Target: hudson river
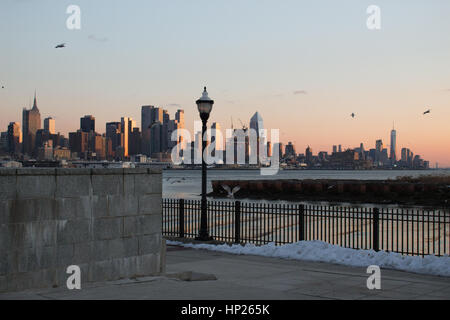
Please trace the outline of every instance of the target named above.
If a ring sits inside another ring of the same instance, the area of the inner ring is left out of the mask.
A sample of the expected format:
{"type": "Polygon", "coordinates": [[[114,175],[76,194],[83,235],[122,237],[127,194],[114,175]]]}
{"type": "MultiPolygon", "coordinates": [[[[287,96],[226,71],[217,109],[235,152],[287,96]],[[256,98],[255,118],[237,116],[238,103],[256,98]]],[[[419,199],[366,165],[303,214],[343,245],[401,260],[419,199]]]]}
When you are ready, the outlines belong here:
{"type": "MultiPolygon", "coordinates": [[[[261,176],[259,170],[210,170],[208,172],[208,192],[212,192],[211,180],[236,180],[240,179],[245,180],[280,179],[354,179],[375,180],[394,179],[400,176],[409,176],[416,177],[422,175],[450,175],[450,169],[430,170],[338,170],[280,170],[277,175],[269,176],[261,176]]],[[[171,198],[199,199],[201,191],[201,170],[165,170],[163,174],[163,197],[171,198]]]]}

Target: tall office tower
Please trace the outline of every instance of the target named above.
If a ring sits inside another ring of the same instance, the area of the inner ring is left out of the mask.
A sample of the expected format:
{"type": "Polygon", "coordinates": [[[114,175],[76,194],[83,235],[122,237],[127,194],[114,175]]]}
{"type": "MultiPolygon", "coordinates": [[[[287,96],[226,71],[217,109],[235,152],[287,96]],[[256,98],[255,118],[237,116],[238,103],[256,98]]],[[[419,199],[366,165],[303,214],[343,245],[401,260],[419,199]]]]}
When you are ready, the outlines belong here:
{"type": "Polygon", "coordinates": [[[23,131],[22,129],[23,137],[23,154],[34,155],[36,154],[35,149],[35,144],[36,134],[37,130],[41,129],[41,119],[39,110],[37,104],[36,93],[35,93],[33,106],[32,109],[28,110],[24,108],[23,111],[23,131]]]}
{"type": "Polygon", "coordinates": [[[69,135],[69,141],[70,149],[71,153],[76,152],[80,158],[86,158],[89,147],[89,143],[88,134],[89,133],[79,130],[76,132],[70,132],[69,135]]]}
{"type": "Polygon", "coordinates": [[[264,129],[263,120],[259,113],[257,111],[252,117],[250,120],[250,129],[254,129],[256,132],[258,138],[266,139],[264,138],[266,138],[264,134],[260,135],[260,130],[264,129]]]}
{"type": "Polygon", "coordinates": [[[121,145],[123,148],[123,155],[124,157],[128,157],[129,153],[129,141],[130,133],[132,129],[133,121],[131,118],[127,117],[122,117],[121,120],[121,132],[123,135],[123,142],[121,145]]]}
{"type": "Polygon", "coordinates": [[[157,108],[150,106],[142,106],[141,111],[141,122],[142,144],[142,153],[148,156],[151,156],[153,147],[151,145],[152,138],[151,137],[151,127],[154,122],[158,122],[163,123],[163,111],[161,108],[157,108]]]}
{"type": "Polygon", "coordinates": [[[95,132],[95,117],[94,117],[91,115],[85,115],[84,117],[80,119],[80,128],[82,132],[88,132],[92,131],[95,132]]]}
{"type": "Polygon", "coordinates": [[[252,155],[255,151],[256,152],[256,156],[258,160],[258,164],[259,162],[259,154],[260,144],[266,144],[266,138],[265,134],[260,132],[260,130],[264,129],[263,119],[262,118],[258,112],[256,112],[252,117],[250,120],[250,129],[252,129],[256,131],[256,135],[257,141],[256,140],[257,146],[256,150],[251,150],[252,155]]]}
{"type": "Polygon", "coordinates": [[[112,153],[113,158],[114,156],[117,148],[122,145],[121,132],[121,123],[119,122],[108,122],[110,123],[106,123],[106,137],[110,139],[111,141],[111,149],[107,151],[111,153],[112,153]]]}
{"type": "Polygon", "coordinates": [[[376,141],[376,146],[375,148],[377,152],[382,152],[383,148],[383,143],[381,139],[377,140],[376,141]]]}
{"type": "Polygon", "coordinates": [[[162,122],[163,124],[166,123],[170,120],[170,116],[167,110],[163,110],[163,120],[162,122]]]}
{"type": "Polygon", "coordinates": [[[339,143],[338,148],[338,152],[341,153],[342,151],[342,147],[339,143]]]}
{"type": "MultiPolygon", "coordinates": [[[[280,159],[284,157],[285,148],[283,143],[279,142],[278,145],[279,151],[279,155],[280,159]]],[[[276,147],[275,145],[277,144],[274,144],[274,147],[276,147]]]]}
{"type": "Polygon", "coordinates": [[[50,134],[56,134],[55,127],[55,119],[51,118],[53,117],[49,117],[44,119],[44,129],[45,133],[50,134]]]}
{"type": "Polygon", "coordinates": [[[305,151],[305,157],[306,163],[310,164],[311,162],[312,164],[312,158],[313,158],[312,154],[312,150],[309,145],[305,151]]]}
{"type": "Polygon", "coordinates": [[[180,109],[178,109],[175,115],[175,119],[180,125],[179,129],[184,129],[185,127],[184,110],[180,109]]]}
{"type": "Polygon", "coordinates": [[[22,135],[20,127],[20,123],[16,122],[11,122],[8,126],[8,152],[16,154],[20,153],[21,149],[22,137],[22,135]]]}
{"type": "Polygon", "coordinates": [[[162,152],[162,143],[161,145],[162,139],[162,134],[161,136],[163,126],[161,122],[157,121],[156,121],[151,125],[150,130],[150,156],[154,156],[157,152],[158,153],[162,152]]]}
{"type": "Polygon", "coordinates": [[[396,154],[396,130],[393,128],[391,131],[391,137],[390,154],[390,159],[392,163],[395,163],[397,159],[396,154]]]}
{"type": "Polygon", "coordinates": [[[106,140],[107,138],[98,134],[96,135],[95,135],[93,139],[94,141],[94,146],[93,150],[95,150],[97,160],[102,160],[106,159],[106,140]]]}
{"type": "Polygon", "coordinates": [[[332,149],[333,147],[333,151],[331,152],[336,153],[337,153],[337,146],[335,145],[333,145],[332,149]]]}
{"type": "Polygon", "coordinates": [[[139,128],[135,127],[134,127],[132,131],[130,132],[129,141],[129,155],[136,155],[141,153],[141,134],[139,128]]]}
{"type": "Polygon", "coordinates": [[[285,155],[286,157],[290,156],[294,156],[295,158],[296,154],[295,147],[292,143],[293,142],[288,142],[288,145],[286,145],[285,150],[285,155]]]}

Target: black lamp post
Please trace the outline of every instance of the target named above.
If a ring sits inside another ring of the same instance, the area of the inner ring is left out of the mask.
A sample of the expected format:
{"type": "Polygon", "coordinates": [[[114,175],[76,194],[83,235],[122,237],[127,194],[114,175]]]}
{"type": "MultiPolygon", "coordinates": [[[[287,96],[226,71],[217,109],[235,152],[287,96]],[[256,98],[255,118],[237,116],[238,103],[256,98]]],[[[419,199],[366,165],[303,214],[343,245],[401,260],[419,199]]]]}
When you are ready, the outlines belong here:
{"type": "Polygon", "coordinates": [[[207,170],[206,163],[204,157],[204,152],[206,148],[206,142],[204,138],[207,127],[207,121],[211,112],[214,101],[208,97],[208,94],[205,87],[201,98],[196,101],[196,102],[202,123],[202,187],[201,210],[201,219],[199,235],[198,234],[197,240],[205,241],[212,240],[212,236],[209,236],[208,228],[207,205],[207,200],[206,195],[207,189],[206,185],[207,181],[207,170]]]}

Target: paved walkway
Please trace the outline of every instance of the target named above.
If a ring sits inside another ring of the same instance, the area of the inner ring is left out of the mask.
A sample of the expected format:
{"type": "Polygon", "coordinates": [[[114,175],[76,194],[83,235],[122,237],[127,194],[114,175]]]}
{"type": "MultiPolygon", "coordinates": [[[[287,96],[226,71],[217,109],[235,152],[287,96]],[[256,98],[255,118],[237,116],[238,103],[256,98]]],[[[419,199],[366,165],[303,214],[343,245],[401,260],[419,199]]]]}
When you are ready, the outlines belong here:
{"type": "Polygon", "coordinates": [[[64,288],[37,290],[16,293],[0,294],[0,300],[5,299],[214,299],[333,299],[450,299],[450,278],[422,275],[381,269],[381,290],[369,290],[366,286],[367,275],[365,268],[359,268],[321,263],[286,260],[254,256],[241,256],[172,246],[168,246],[167,255],[167,275],[84,285],[81,290],[70,291],[64,288]],[[212,273],[218,280],[212,280],[212,273]],[[193,274],[185,273],[192,270],[193,274]]]}

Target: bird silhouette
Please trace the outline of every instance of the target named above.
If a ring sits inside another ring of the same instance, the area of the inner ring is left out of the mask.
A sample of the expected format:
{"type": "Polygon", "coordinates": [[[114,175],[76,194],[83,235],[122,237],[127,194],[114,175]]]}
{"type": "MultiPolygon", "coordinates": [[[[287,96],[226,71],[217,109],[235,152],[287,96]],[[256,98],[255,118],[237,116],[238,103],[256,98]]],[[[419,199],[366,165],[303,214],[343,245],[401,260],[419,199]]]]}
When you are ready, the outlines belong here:
{"type": "Polygon", "coordinates": [[[423,111],[423,115],[425,115],[431,113],[431,109],[426,110],[424,113],[423,111]]]}
{"type": "Polygon", "coordinates": [[[240,190],[240,186],[236,186],[232,189],[227,185],[221,185],[224,190],[227,191],[228,195],[227,196],[228,198],[232,198],[232,199],[234,198],[234,194],[240,190]]]}
{"type": "Polygon", "coordinates": [[[65,48],[65,45],[67,44],[63,43],[62,44],[58,44],[58,45],[54,47],[58,49],[59,48],[65,48]]]}

